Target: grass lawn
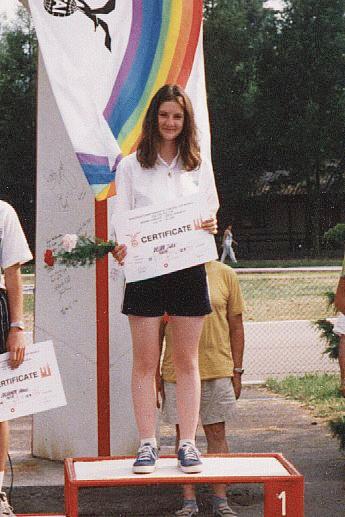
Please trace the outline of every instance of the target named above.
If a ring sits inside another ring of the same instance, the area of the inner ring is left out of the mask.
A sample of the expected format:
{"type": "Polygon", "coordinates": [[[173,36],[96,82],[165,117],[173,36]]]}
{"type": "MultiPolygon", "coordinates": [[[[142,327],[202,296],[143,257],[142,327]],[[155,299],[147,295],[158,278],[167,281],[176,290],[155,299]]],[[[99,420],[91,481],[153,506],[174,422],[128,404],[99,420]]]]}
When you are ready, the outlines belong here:
{"type": "Polygon", "coordinates": [[[339,272],[327,271],[323,272],[301,272],[260,274],[250,273],[239,274],[239,279],[246,305],[245,321],[290,320],[314,320],[333,315],[331,310],[327,310],[327,306],[324,293],[328,291],[335,291],[339,277],[339,272]]]}
{"type": "Polygon", "coordinates": [[[312,411],[315,416],[325,418],[329,420],[345,416],[345,398],[340,395],[339,388],[339,375],[329,374],[308,374],[302,377],[289,376],[282,380],[268,379],[266,383],[266,387],[273,392],[281,394],[289,398],[301,401],[312,411]]]}
{"type": "Polygon", "coordinates": [[[306,267],[329,266],[342,266],[342,257],[339,258],[328,258],[310,259],[306,258],[296,259],[288,259],[266,260],[243,260],[239,259],[238,263],[236,264],[231,263],[230,265],[235,268],[257,268],[274,267],[278,268],[285,267],[306,267]]]}
{"type": "Polygon", "coordinates": [[[22,275],[22,281],[24,285],[34,285],[35,283],[35,276],[32,274],[26,274],[22,275]]]}
{"type": "Polygon", "coordinates": [[[33,330],[33,325],[34,303],[34,295],[32,294],[25,294],[24,297],[24,320],[25,326],[27,331],[33,330]]]}

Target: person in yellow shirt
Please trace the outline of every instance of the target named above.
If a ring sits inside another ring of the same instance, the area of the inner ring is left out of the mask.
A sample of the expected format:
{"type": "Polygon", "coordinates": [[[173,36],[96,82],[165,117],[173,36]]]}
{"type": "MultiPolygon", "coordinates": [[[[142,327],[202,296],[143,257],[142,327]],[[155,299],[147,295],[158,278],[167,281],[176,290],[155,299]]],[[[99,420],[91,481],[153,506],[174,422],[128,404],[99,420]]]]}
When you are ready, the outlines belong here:
{"type": "MultiPolygon", "coordinates": [[[[243,372],[242,366],[244,347],[244,333],[242,315],[244,308],[244,302],[236,273],[228,266],[220,262],[213,261],[206,264],[206,269],[208,281],[212,311],[205,319],[199,345],[199,366],[201,381],[201,394],[200,417],[207,440],[207,453],[225,453],[229,452],[226,436],[225,422],[231,420],[236,402],[241,393],[241,376],[243,372]]],[[[176,425],[177,443],[179,438],[179,430],[176,407],[176,379],[173,364],[173,348],[171,344],[171,333],[168,321],[165,327],[165,346],[161,369],[162,381],[160,387],[163,403],[163,414],[168,422],[176,425]]],[[[226,493],[226,485],[218,484],[213,487],[213,515],[218,517],[237,515],[229,506],[226,493]]],[[[195,490],[194,485],[185,485],[183,489],[184,504],[182,508],[175,513],[177,517],[195,517],[198,513],[195,490]]]]}

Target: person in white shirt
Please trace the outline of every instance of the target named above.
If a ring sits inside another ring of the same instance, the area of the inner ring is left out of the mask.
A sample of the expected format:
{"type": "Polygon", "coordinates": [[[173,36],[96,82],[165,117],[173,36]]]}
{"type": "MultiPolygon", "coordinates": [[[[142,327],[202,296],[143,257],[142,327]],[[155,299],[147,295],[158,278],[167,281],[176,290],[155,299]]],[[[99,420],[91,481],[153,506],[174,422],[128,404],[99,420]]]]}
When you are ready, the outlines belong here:
{"type": "MultiPolygon", "coordinates": [[[[23,294],[20,265],[32,259],[32,256],[15,210],[7,203],[0,200],[0,265],[4,278],[0,277],[0,353],[10,352],[9,363],[12,368],[16,368],[23,362],[25,353],[25,345],[23,315],[23,294]]],[[[3,420],[0,424],[0,517],[14,516],[12,509],[9,505],[5,494],[2,489],[5,468],[8,452],[9,430],[8,422],[3,420]]]]}
{"type": "Polygon", "coordinates": [[[233,248],[232,249],[233,244],[237,244],[237,242],[233,239],[232,228],[232,224],[228,225],[224,232],[223,237],[222,243],[223,251],[220,260],[223,264],[224,263],[227,256],[229,256],[230,260],[235,263],[237,263],[237,261],[233,248]]]}
{"type": "MultiPolygon", "coordinates": [[[[178,454],[179,467],[186,473],[200,472],[202,468],[199,451],[195,448],[195,435],[198,419],[200,399],[200,379],[198,367],[198,345],[205,315],[211,312],[205,268],[204,264],[139,282],[133,282],[126,285],[122,312],[128,315],[131,330],[133,346],[132,392],[134,410],[140,438],[140,445],[137,458],[133,466],[133,473],[149,473],[154,471],[157,457],[155,376],[160,354],[160,341],[159,336],[161,319],[164,313],[169,314],[172,329],[173,353],[177,380],[176,385],[177,407],[180,425],[180,438],[178,454]]],[[[116,195],[114,218],[118,211],[127,210],[176,199],[198,192],[208,200],[209,218],[202,223],[202,228],[211,233],[217,233],[216,213],[219,205],[211,164],[201,158],[191,102],[185,92],[177,85],[165,85],[154,95],[144,119],[141,138],[136,152],[121,161],[116,174],[116,195]]],[[[117,244],[112,254],[121,265],[126,257],[126,245],[117,244]]]]}

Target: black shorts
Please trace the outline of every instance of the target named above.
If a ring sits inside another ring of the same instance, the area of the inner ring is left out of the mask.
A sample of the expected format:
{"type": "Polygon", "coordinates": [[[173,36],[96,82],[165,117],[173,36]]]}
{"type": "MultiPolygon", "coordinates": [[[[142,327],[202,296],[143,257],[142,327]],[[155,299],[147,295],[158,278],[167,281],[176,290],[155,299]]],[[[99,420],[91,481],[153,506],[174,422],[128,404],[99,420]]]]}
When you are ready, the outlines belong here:
{"type": "Polygon", "coordinates": [[[10,326],[9,319],[8,303],[6,290],[0,288],[0,354],[7,352],[7,348],[6,344],[10,326]]]}
{"type": "Polygon", "coordinates": [[[165,313],[174,316],[202,316],[212,312],[209,297],[207,278],[204,264],[168,274],[141,281],[129,283],[126,285],[122,311],[126,315],[153,317],[161,316],[165,313]]]}

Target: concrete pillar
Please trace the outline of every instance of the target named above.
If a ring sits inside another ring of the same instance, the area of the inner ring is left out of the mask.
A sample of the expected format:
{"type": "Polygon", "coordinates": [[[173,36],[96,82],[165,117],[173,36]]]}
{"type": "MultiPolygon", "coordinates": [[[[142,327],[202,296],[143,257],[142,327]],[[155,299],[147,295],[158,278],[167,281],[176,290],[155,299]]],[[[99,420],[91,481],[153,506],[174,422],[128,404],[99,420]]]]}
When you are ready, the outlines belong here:
{"type": "MultiPolygon", "coordinates": [[[[44,251],[60,239],[55,236],[71,233],[95,236],[94,219],[94,198],[75,156],[56,105],[43,64],[40,58],[38,75],[37,204],[36,288],[34,341],[53,339],[68,403],[65,407],[35,415],[33,426],[33,454],[41,457],[61,460],[66,457],[97,455],[98,428],[97,409],[97,359],[95,267],[68,269],[58,266],[51,269],[45,268],[43,261],[44,251]]],[[[132,454],[137,446],[137,436],[133,415],[130,389],[131,343],[127,319],[120,312],[122,297],[123,277],[109,260],[110,354],[110,403],[111,419],[110,432],[111,454],[132,454]]],[[[111,214],[111,199],[108,203],[108,213],[111,214]]]]}

